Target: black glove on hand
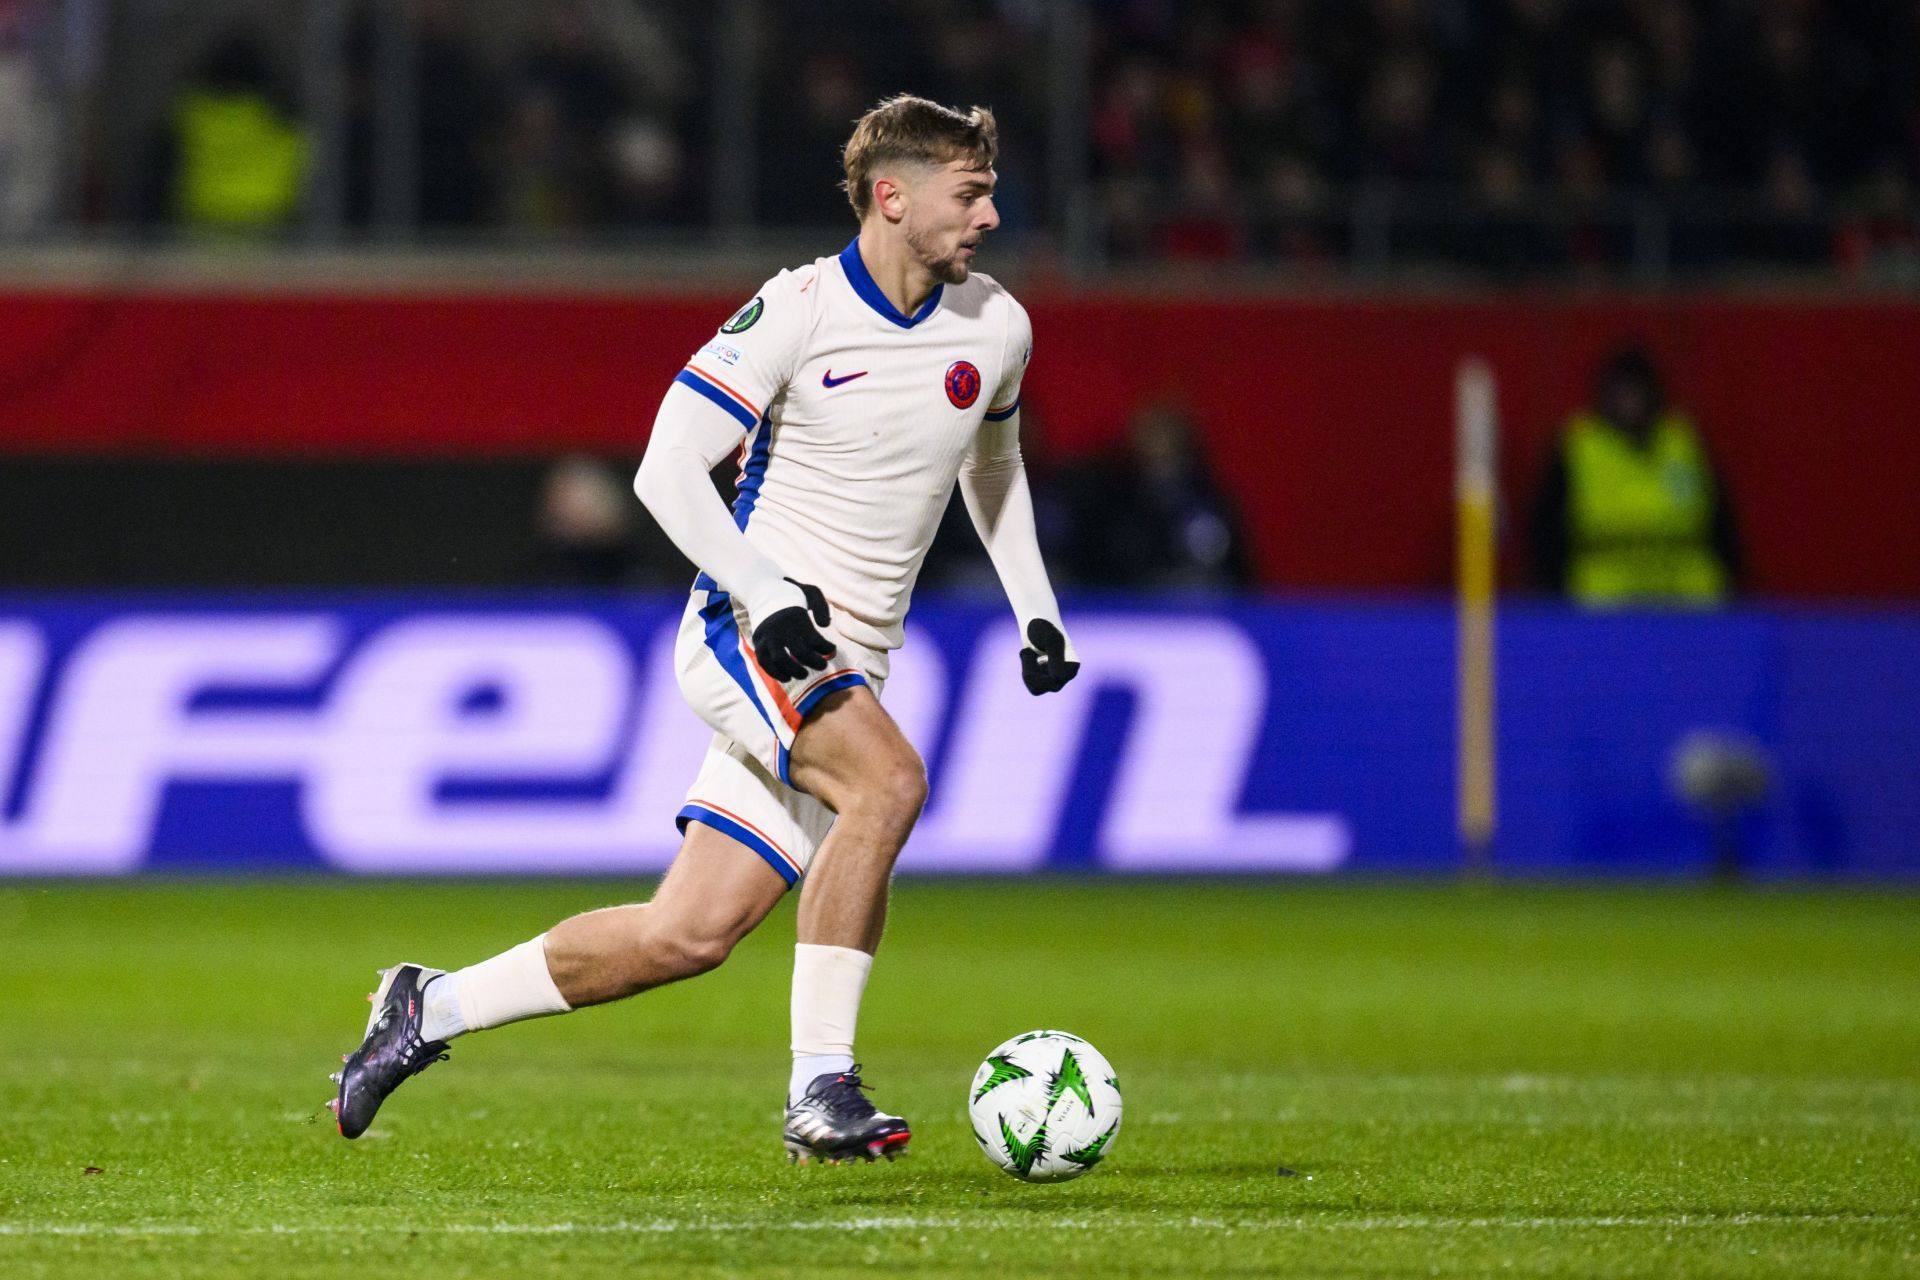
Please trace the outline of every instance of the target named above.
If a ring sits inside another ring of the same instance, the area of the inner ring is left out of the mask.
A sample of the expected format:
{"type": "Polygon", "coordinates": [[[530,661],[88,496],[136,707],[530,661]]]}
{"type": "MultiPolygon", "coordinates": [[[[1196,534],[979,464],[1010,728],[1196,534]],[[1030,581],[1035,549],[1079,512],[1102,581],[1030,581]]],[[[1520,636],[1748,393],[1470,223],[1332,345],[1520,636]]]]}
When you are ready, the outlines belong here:
{"type": "Polygon", "coordinates": [[[1066,639],[1057,627],[1044,619],[1034,619],[1027,625],[1027,636],[1030,646],[1021,650],[1022,675],[1030,694],[1039,695],[1060,690],[1076,675],[1080,664],[1065,658],[1066,639]]]}
{"type": "Polygon", "coordinates": [[[817,587],[786,578],[802,592],[806,605],[779,609],[757,625],[753,633],[754,652],[759,665],[768,675],[783,681],[801,678],[809,671],[823,671],[836,650],[834,644],[819,633],[815,627],[829,625],[830,612],[823,594],[817,587]]]}

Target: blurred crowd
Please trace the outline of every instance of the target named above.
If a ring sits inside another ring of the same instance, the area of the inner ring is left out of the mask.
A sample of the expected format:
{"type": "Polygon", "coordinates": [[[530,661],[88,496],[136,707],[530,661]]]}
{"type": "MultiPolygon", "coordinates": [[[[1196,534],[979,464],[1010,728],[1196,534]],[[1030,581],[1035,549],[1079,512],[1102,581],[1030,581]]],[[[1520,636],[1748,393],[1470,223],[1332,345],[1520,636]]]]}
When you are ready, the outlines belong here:
{"type": "MultiPolygon", "coordinates": [[[[407,214],[429,238],[448,232],[516,232],[550,236],[625,226],[690,224],[707,216],[699,178],[700,150],[710,142],[697,111],[697,69],[666,6],[620,5],[617,10],[580,0],[534,6],[488,39],[488,9],[454,0],[415,0],[407,39],[411,76],[401,87],[384,60],[382,20],[371,7],[354,13],[340,39],[343,143],[336,171],[340,222],[352,230],[380,219],[381,189],[395,119],[411,116],[414,123],[397,154],[411,176],[407,214]]],[[[279,170],[277,145],[259,133],[240,134],[228,119],[251,115],[303,150],[302,164],[311,166],[317,137],[290,48],[244,17],[217,33],[202,55],[185,66],[148,141],[136,216],[144,223],[213,233],[297,225],[310,183],[303,174],[279,170]],[[194,198],[198,189],[237,185],[222,168],[276,174],[265,207],[243,216],[223,216],[194,198]]]]}
{"type": "MultiPolygon", "coordinates": [[[[425,231],[563,237],[715,225],[829,225],[846,221],[836,156],[853,118],[882,95],[903,89],[995,108],[1003,125],[1002,204],[1009,227],[1077,235],[1117,259],[1271,259],[1300,266],[1406,258],[1454,261],[1496,273],[1620,265],[1650,250],[1679,268],[1754,260],[1916,273],[1920,123],[1920,9],[1893,0],[1088,0],[1079,25],[1046,0],[848,0],[827,12],[754,0],[551,0],[540,5],[414,0],[403,64],[384,45],[395,10],[352,8],[337,40],[344,139],[326,162],[347,227],[379,219],[384,166],[413,173],[404,217],[425,231]]],[[[0,0],[0,208],[16,226],[61,199],[43,152],[62,134],[87,152],[70,187],[80,219],[252,234],[297,227],[321,163],[301,6],[269,0],[222,0],[182,15],[151,0],[0,0]],[[59,90],[92,77],[92,112],[46,110],[59,90]],[[77,31],[94,33],[94,57],[51,48],[77,31]]]]}
{"type": "Polygon", "coordinates": [[[1232,5],[1137,1],[1113,5],[1104,25],[1093,134],[1097,175],[1114,245],[1129,253],[1181,256],[1276,255],[1308,263],[1348,255],[1365,226],[1355,202],[1400,209],[1401,249],[1457,256],[1493,269],[1618,262],[1650,213],[1667,226],[1672,258],[1685,266],[1728,257],[1810,261],[1913,251],[1916,173],[1920,171],[1920,15],[1914,5],[1870,0],[1257,0],[1232,5]]]}

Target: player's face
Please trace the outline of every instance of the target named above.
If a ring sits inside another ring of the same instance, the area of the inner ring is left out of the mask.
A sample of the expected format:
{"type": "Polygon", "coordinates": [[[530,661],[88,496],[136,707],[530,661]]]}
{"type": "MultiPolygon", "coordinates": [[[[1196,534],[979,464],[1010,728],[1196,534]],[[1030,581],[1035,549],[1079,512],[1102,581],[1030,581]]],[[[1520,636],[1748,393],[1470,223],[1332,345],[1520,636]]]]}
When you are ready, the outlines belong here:
{"type": "Polygon", "coordinates": [[[992,170],[967,169],[964,158],[930,171],[925,178],[911,186],[903,226],[906,243],[921,264],[937,281],[954,285],[964,282],[985,234],[998,226],[1000,220],[992,198],[997,176],[992,170]]]}

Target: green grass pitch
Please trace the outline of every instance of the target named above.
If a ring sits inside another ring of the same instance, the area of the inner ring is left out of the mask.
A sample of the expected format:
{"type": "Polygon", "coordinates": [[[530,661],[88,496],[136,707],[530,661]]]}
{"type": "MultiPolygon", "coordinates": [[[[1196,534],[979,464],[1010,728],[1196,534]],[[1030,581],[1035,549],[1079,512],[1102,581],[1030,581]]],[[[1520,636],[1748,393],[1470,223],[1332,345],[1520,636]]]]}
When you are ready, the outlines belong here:
{"type": "Polygon", "coordinates": [[[793,912],[786,906],[716,974],[629,1003],[476,1036],[393,1098],[366,1139],[344,1143],[321,1108],[338,1055],[357,1042],[376,965],[402,959],[457,966],[521,941],[571,911],[644,896],[644,884],[328,882],[0,885],[0,1276],[421,1277],[896,1275],[1568,1276],[1920,1276],[1920,900],[1895,894],[1327,883],[902,882],[863,1018],[861,1052],[880,1101],[915,1121],[913,1154],[896,1165],[790,1168],[778,1143],[793,912]],[[1111,1159],[1077,1183],[1027,1187],[988,1166],[968,1133],[963,1093],[982,1055],[1009,1035],[1043,1025],[1084,1034],[1116,1063],[1128,1110],[1111,1159]]]}

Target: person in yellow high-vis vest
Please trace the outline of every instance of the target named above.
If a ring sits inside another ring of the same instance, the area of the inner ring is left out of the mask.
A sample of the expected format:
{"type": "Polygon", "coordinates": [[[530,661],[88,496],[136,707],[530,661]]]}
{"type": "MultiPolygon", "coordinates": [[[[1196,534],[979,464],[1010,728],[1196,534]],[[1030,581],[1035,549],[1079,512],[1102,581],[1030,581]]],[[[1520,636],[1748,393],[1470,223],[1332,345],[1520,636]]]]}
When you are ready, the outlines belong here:
{"type": "Polygon", "coordinates": [[[174,226],[193,234],[218,237],[267,237],[289,227],[300,213],[311,145],[305,125],[280,102],[265,53],[256,40],[243,35],[228,39],[178,91],[170,107],[165,155],[167,216],[174,226]]]}
{"type": "Polygon", "coordinates": [[[1668,405],[1658,371],[1644,351],[1629,346],[1614,353],[1600,369],[1592,407],[1572,416],[1557,439],[1537,495],[1532,523],[1534,577],[1538,586],[1590,607],[1714,607],[1737,590],[1743,570],[1726,484],[1689,417],[1668,405]]]}

